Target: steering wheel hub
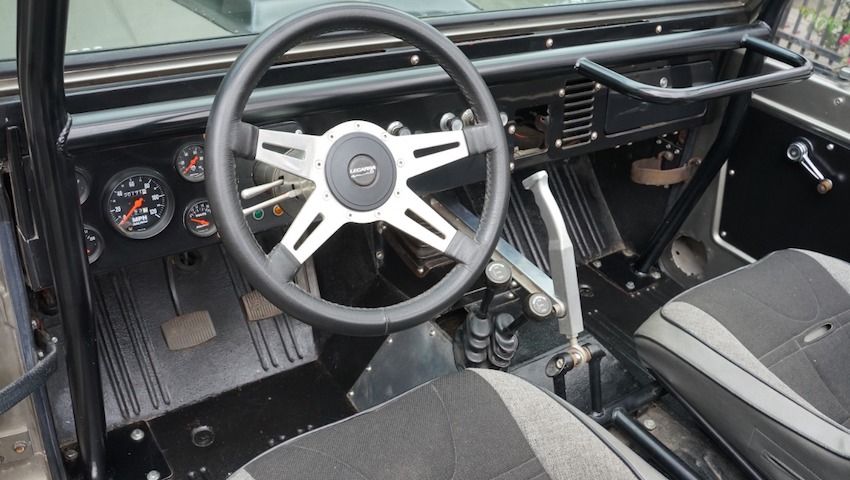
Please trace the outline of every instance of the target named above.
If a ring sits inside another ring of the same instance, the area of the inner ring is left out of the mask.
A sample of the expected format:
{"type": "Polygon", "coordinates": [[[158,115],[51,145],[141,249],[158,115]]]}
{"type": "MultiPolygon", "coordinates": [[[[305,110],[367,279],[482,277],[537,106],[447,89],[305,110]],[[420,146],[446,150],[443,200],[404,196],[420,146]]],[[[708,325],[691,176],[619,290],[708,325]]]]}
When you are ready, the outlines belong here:
{"type": "MultiPolygon", "coordinates": [[[[329,190],[339,203],[352,210],[359,211],[371,211],[381,206],[389,199],[395,186],[397,173],[394,158],[386,144],[372,133],[364,131],[353,131],[336,139],[329,150],[325,166],[325,174],[329,190]]],[[[370,124],[363,125],[358,122],[358,126],[370,130],[374,129],[385,134],[378,126],[370,124]]]]}

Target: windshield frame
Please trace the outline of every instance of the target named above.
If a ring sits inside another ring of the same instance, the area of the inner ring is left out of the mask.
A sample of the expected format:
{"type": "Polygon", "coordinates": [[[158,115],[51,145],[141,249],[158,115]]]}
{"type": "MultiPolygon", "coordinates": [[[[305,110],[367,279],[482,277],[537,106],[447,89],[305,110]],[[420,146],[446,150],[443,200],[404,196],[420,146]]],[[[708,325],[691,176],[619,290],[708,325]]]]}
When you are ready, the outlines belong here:
{"type": "MultiPolygon", "coordinates": [[[[740,14],[754,1],[724,0],[719,1],[701,0],[617,0],[604,2],[473,13],[423,19],[457,42],[463,42],[521,35],[549,30],[578,29],[601,25],[647,22],[664,16],[702,13],[714,15],[724,11],[740,14]]],[[[228,68],[242,50],[255,38],[256,34],[250,34],[177,43],[143,46],[123,49],[82,52],[65,55],[65,89],[86,87],[175,75],[208,72],[228,68]]],[[[334,32],[306,42],[287,55],[286,61],[310,60],[404,46],[400,40],[361,32],[334,32]]],[[[0,61],[0,98],[18,94],[15,60],[0,61]]]]}

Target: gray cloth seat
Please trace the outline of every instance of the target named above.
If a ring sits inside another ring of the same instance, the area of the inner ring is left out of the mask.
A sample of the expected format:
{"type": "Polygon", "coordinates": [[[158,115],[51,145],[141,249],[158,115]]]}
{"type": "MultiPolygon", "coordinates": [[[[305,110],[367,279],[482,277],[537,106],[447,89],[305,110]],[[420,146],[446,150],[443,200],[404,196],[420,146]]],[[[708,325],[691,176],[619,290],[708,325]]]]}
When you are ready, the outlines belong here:
{"type": "Polygon", "coordinates": [[[231,476],[231,480],[308,479],[426,479],[430,480],[523,479],[662,479],[661,475],[606,431],[573,407],[515,376],[490,370],[468,370],[439,378],[373,409],[295,438],[260,455],[231,476]]]}
{"type": "Polygon", "coordinates": [[[850,264],[816,253],[799,250],[786,250],[773,253],[757,262],[700,285],[678,296],[658,311],[637,330],[635,338],[639,356],[655,375],[686,403],[740,455],[765,477],[776,479],[850,479],[850,319],[850,264]]]}

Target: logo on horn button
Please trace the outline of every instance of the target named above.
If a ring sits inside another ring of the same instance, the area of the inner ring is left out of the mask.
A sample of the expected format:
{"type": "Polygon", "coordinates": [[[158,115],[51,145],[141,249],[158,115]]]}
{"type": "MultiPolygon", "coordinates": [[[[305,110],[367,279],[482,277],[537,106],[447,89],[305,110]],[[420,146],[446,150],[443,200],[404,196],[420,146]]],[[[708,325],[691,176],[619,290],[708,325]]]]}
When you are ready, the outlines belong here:
{"type": "Polygon", "coordinates": [[[374,159],[367,155],[363,155],[361,154],[354,157],[350,162],[348,166],[348,175],[352,182],[362,187],[368,186],[374,183],[378,176],[377,165],[374,159]]]}

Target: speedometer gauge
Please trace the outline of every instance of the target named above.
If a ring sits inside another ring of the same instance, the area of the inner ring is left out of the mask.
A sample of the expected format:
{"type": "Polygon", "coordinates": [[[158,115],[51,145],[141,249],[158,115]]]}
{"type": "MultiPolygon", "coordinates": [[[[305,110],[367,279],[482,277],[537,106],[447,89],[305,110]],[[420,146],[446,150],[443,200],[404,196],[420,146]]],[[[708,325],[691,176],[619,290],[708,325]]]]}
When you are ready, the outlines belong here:
{"type": "Polygon", "coordinates": [[[173,214],[174,206],[171,192],[166,183],[157,173],[147,170],[130,170],[113,177],[106,194],[106,214],[110,224],[120,233],[130,238],[139,239],[149,238],[159,233],[166,228],[173,214]]]}

